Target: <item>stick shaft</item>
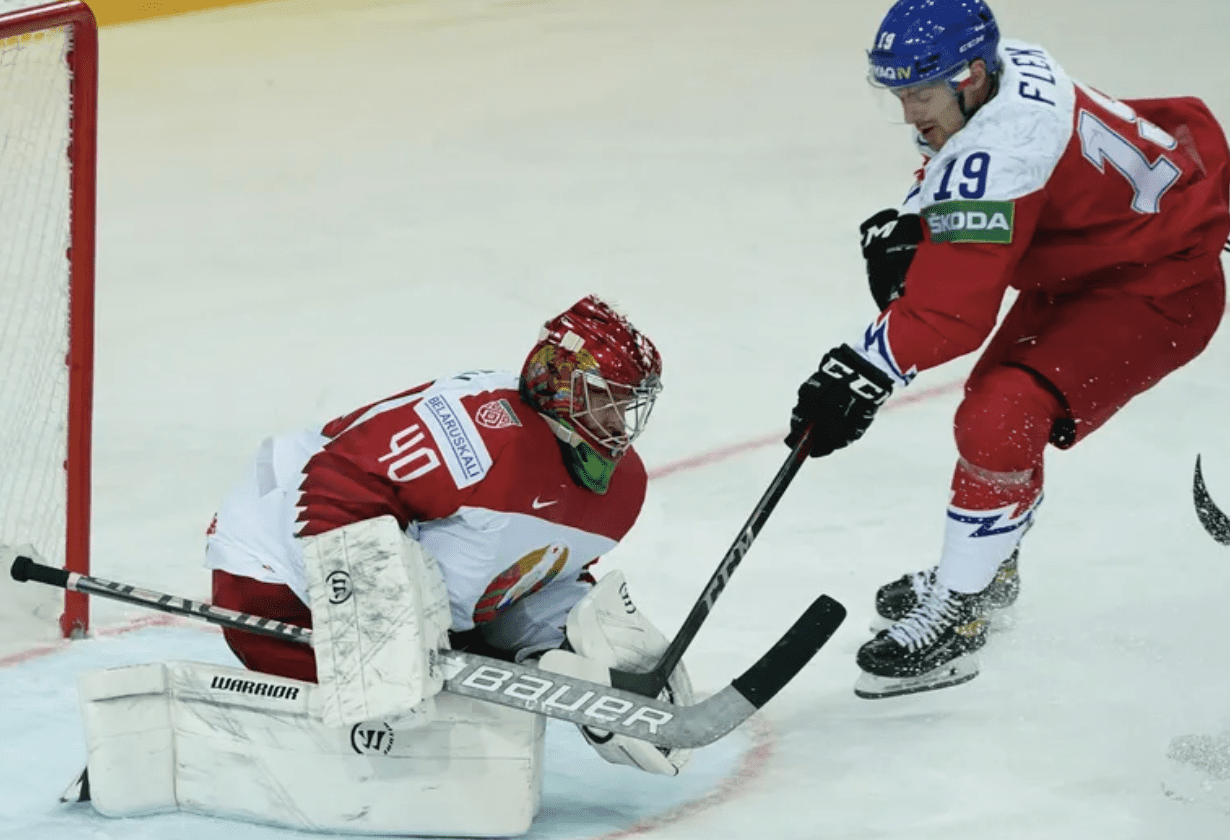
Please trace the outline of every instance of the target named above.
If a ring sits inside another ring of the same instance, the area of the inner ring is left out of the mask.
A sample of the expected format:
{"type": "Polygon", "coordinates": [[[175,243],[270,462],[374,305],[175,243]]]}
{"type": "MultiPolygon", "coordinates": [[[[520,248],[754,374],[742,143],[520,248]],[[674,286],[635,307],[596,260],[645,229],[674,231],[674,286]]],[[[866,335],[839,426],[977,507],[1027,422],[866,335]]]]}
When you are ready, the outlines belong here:
{"type": "Polygon", "coordinates": [[[90,595],[131,604],[167,613],[202,619],[213,624],[311,645],[311,633],[309,629],[262,617],[226,609],[202,602],[140,588],[37,563],[27,557],[20,557],[14,562],[11,572],[13,579],[20,581],[35,581],[90,595]]]}
{"type": "Polygon", "coordinates": [[[698,599],[653,670],[644,674],[627,674],[612,670],[612,685],[649,696],[657,696],[665,686],[668,679],[697,635],[733,573],[750,549],[753,542],[798,472],[810,448],[813,429],[809,426],[804,431],[751,513],[738,535],[723,557],[698,599]]]}

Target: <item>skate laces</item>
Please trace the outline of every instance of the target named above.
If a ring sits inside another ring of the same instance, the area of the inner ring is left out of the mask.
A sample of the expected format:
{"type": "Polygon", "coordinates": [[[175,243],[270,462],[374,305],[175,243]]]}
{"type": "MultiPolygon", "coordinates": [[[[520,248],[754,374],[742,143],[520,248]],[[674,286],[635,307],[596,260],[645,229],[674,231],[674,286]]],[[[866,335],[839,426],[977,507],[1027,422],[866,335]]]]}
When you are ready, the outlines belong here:
{"type": "Polygon", "coordinates": [[[910,583],[916,595],[920,600],[927,595],[935,581],[938,570],[938,566],[934,566],[930,568],[914,572],[909,575],[910,583]]]}
{"type": "Polygon", "coordinates": [[[936,584],[912,611],[886,631],[889,637],[911,651],[916,650],[935,641],[947,626],[955,622],[959,616],[956,600],[948,590],[936,584]]]}

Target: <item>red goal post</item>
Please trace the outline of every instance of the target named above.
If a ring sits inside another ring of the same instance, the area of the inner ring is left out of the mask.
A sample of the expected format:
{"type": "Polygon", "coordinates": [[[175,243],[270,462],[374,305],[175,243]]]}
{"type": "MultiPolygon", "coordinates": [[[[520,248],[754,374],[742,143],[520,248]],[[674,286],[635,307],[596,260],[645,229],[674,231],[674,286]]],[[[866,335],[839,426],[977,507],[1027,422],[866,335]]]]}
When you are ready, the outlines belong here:
{"type": "MultiPolygon", "coordinates": [[[[0,15],[0,222],[0,446],[0,543],[15,546],[31,544],[49,564],[84,573],[89,569],[98,44],[96,20],[85,2],[55,2],[0,15]]],[[[79,593],[68,592],[58,624],[62,636],[83,636],[88,628],[87,599],[79,593]]]]}

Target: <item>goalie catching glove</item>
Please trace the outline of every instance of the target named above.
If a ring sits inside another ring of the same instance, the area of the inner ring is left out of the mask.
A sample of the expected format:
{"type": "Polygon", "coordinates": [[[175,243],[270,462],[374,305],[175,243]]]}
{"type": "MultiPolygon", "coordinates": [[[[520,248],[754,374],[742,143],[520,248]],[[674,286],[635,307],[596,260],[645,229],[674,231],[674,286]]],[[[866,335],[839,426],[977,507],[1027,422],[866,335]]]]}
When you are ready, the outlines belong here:
{"type": "MultiPolygon", "coordinates": [[[[541,657],[538,665],[545,670],[609,685],[611,668],[640,673],[651,671],[668,645],[668,640],[636,607],[629,595],[624,575],[617,571],[606,574],[569,613],[566,624],[567,645],[573,650],[550,650],[541,657]]],[[[679,774],[689,759],[692,750],[660,747],[645,741],[580,725],[582,736],[603,759],[611,763],[631,766],[651,773],[674,776],[679,774]]],[[[661,698],[678,705],[693,705],[692,687],[684,665],[680,663],[670,676],[661,698]]]]}

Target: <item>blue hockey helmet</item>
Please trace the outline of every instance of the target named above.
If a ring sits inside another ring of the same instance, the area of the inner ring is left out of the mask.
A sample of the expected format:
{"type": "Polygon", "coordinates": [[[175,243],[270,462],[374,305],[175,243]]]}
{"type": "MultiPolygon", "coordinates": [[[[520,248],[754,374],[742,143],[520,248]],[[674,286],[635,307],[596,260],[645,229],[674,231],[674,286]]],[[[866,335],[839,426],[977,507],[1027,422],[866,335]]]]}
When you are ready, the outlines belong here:
{"type": "Polygon", "coordinates": [[[895,90],[917,85],[946,81],[955,92],[967,75],[962,72],[976,59],[982,59],[990,73],[995,74],[1001,69],[998,57],[999,30],[991,11],[982,0],[898,0],[887,12],[878,30],[873,48],[868,52],[870,81],[877,86],[895,90]]]}

